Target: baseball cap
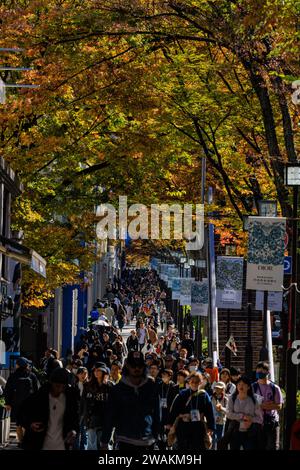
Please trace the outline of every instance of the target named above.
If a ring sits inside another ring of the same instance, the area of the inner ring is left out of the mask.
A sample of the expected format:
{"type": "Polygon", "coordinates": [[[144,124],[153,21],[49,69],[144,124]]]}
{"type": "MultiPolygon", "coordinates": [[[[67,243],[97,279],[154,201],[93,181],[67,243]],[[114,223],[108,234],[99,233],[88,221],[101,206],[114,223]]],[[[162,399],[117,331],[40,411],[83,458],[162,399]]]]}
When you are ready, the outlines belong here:
{"type": "Polygon", "coordinates": [[[64,368],[58,367],[56,368],[55,368],[50,377],[50,382],[53,383],[62,384],[67,385],[69,382],[70,372],[64,368]]]}
{"type": "Polygon", "coordinates": [[[110,369],[107,367],[105,363],[101,362],[96,362],[94,366],[94,369],[97,369],[102,371],[107,374],[111,373],[110,372],[110,369]]]}
{"type": "Polygon", "coordinates": [[[128,365],[133,367],[136,366],[145,366],[145,361],[143,353],[139,351],[130,351],[127,358],[127,363],[128,365]]]}
{"type": "Polygon", "coordinates": [[[145,360],[152,359],[154,359],[154,356],[151,354],[146,354],[145,356],[145,360]]]}
{"type": "Polygon", "coordinates": [[[18,365],[20,367],[25,367],[29,365],[30,363],[30,361],[24,357],[19,357],[16,361],[16,365],[18,365]]]}
{"type": "Polygon", "coordinates": [[[113,361],[111,365],[115,365],[119,367],[121,369],[122,369],[122,365],[121,362],[116,360],[117,361],[113,361]]]}
{"type": "Polygon", "coordinates": [[[214,385],[214,389],[216,388],[221,389],[225,389],[226,387],[225,383],[221,381],[220,382],[216,382],[214,385]]]}

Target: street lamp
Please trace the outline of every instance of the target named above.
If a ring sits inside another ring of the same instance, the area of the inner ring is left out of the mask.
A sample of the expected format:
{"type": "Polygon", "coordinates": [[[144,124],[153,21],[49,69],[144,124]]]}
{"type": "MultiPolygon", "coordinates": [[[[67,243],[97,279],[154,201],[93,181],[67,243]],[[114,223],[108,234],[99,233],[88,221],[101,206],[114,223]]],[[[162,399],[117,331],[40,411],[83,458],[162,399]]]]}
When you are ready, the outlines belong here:
{"type": "Polygon", "coordinates": [[[292,360],[292,356],[295,350],[292,348],[292,344],[296,337],[296,318],[297,300],[296,296],[297,276],[297,249],[298,229],[297,225],[298,205],[298,194],[300,183],[300,162],[298,161],[285,165],[284,178],[285,185],[293,187],[293,206],[292,229],[292,271],[290,297],[289,319],[288,334],[288,341],[286,355],[286,394],[287,398],[286,411],[286,422],[285,447],[289,448],[291,429],[296,418],[296,402],[298,379],[298,371],[297,367],[292,360]]]}
{"type": "MultiPolygon", "coordinates": [[[[263,345],[260,351],[260,361],[269,361],[269,351],[267,347],[267,326],[268,304],[268,292],[266,291],[264,292],[263,313],[263,345]]],[[[260,217],[277,217],[277,201],[273,200],[258,200],[258,212],[260,217]]],[[[248,329],[251,329],[251,325],[248,325],[248,329]]],[[[250,314],[248,310],[248,320],[250,314]]]]}

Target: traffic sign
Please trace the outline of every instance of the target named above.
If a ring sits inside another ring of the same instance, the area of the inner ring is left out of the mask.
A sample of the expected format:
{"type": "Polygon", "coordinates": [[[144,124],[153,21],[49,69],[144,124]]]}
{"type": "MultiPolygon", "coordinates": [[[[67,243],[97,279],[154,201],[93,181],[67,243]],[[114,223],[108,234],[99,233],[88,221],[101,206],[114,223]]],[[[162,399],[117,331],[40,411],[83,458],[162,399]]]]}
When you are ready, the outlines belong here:
{"type": "Polygon", "coordinates": [[[292,257],[290,256],[286,256],[284,259],[284,274],[292,274],[292,257]]]}

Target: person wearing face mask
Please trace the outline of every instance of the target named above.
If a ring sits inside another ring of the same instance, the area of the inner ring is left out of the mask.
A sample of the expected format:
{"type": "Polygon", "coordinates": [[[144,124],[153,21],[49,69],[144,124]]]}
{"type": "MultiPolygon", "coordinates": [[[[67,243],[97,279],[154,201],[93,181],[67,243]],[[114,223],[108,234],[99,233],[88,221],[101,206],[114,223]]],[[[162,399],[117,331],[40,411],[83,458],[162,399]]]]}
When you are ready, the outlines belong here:
{"type": "Polygon", "coordinates": [[[200,372],[199,367],[199,360],[197,358],[193,358],[192,360],[191,358],[188,368],[190,373],[195,372],[200,372]]]}
{"type": "Polygon", "coordinates": [[[213,407],[210,399],[207,393],[200,388],[202,377],[201,373],[193,372],[189,378],[189,389],[183,390],[175,399],[171,407],[169,423],[171,427],[170,431],[172,434],[175,430],[177,441],[177,449],[181,451],[194,450],[204,450],[210,448],[211,444],[211,437],[215,430],[215,421],[213,407]]]}
{"type": "Polygon", "coordinates": [[[264,419],[263,424],[261,445],[263,449],[270,450],[279,450],[280,442],[279,412],[282,408],[283,403],[283,399],[281,391],[279,387],[268,379],[269,375],[269,364],[266,362],[259,362],[256,367],[256,377],[257,381],[252,384],[253,392],[261,398],[261,408],[263,412],[264,419]]]}
{"type": "Polygon", "coordinates": [[[163,450],[167,448],[167,434],[170,427],[168,424],[169,420],[169,415],[172,403],[177,394],[175,383],[172,381],[173,375],[173,371],[170,369],[162,369],[161,374],[161,381],[158,385],[159,400],[160,406],[160,428],[158,442],[159,449],[163,450]]]}

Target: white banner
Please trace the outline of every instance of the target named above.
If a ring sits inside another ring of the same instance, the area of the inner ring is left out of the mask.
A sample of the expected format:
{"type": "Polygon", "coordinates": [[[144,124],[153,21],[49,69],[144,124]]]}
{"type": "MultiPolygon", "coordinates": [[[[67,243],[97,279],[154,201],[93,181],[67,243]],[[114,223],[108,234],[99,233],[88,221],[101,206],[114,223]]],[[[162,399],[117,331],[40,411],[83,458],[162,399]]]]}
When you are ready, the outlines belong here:
{"type": "Polygon", "coordinates": [[[256,290],[263,291],[282,292],[284,268],[284,241],[286,230],[286,219],[277,217],[249,217],[249,235],[248,250],[247,273],[247,279],[246,288],[256,290]]]}
{"type": "Polygon", "coordinates": [[[208,316],[208,279],[204,279],[198,282],[196,281],[192,282],[191,291],[191,316],[208,316]]]}
{"type": "MultiPolygon", "coordinates": [[[[267,309],[271,311],[281,312],[282,310],[283,294],[282,292],[268,292],[268,303],[267,309]]],[[[255,310],[263,311],[264,305],[264,292],[260,291],[256,291],[256,299],[255,310]]]]}

